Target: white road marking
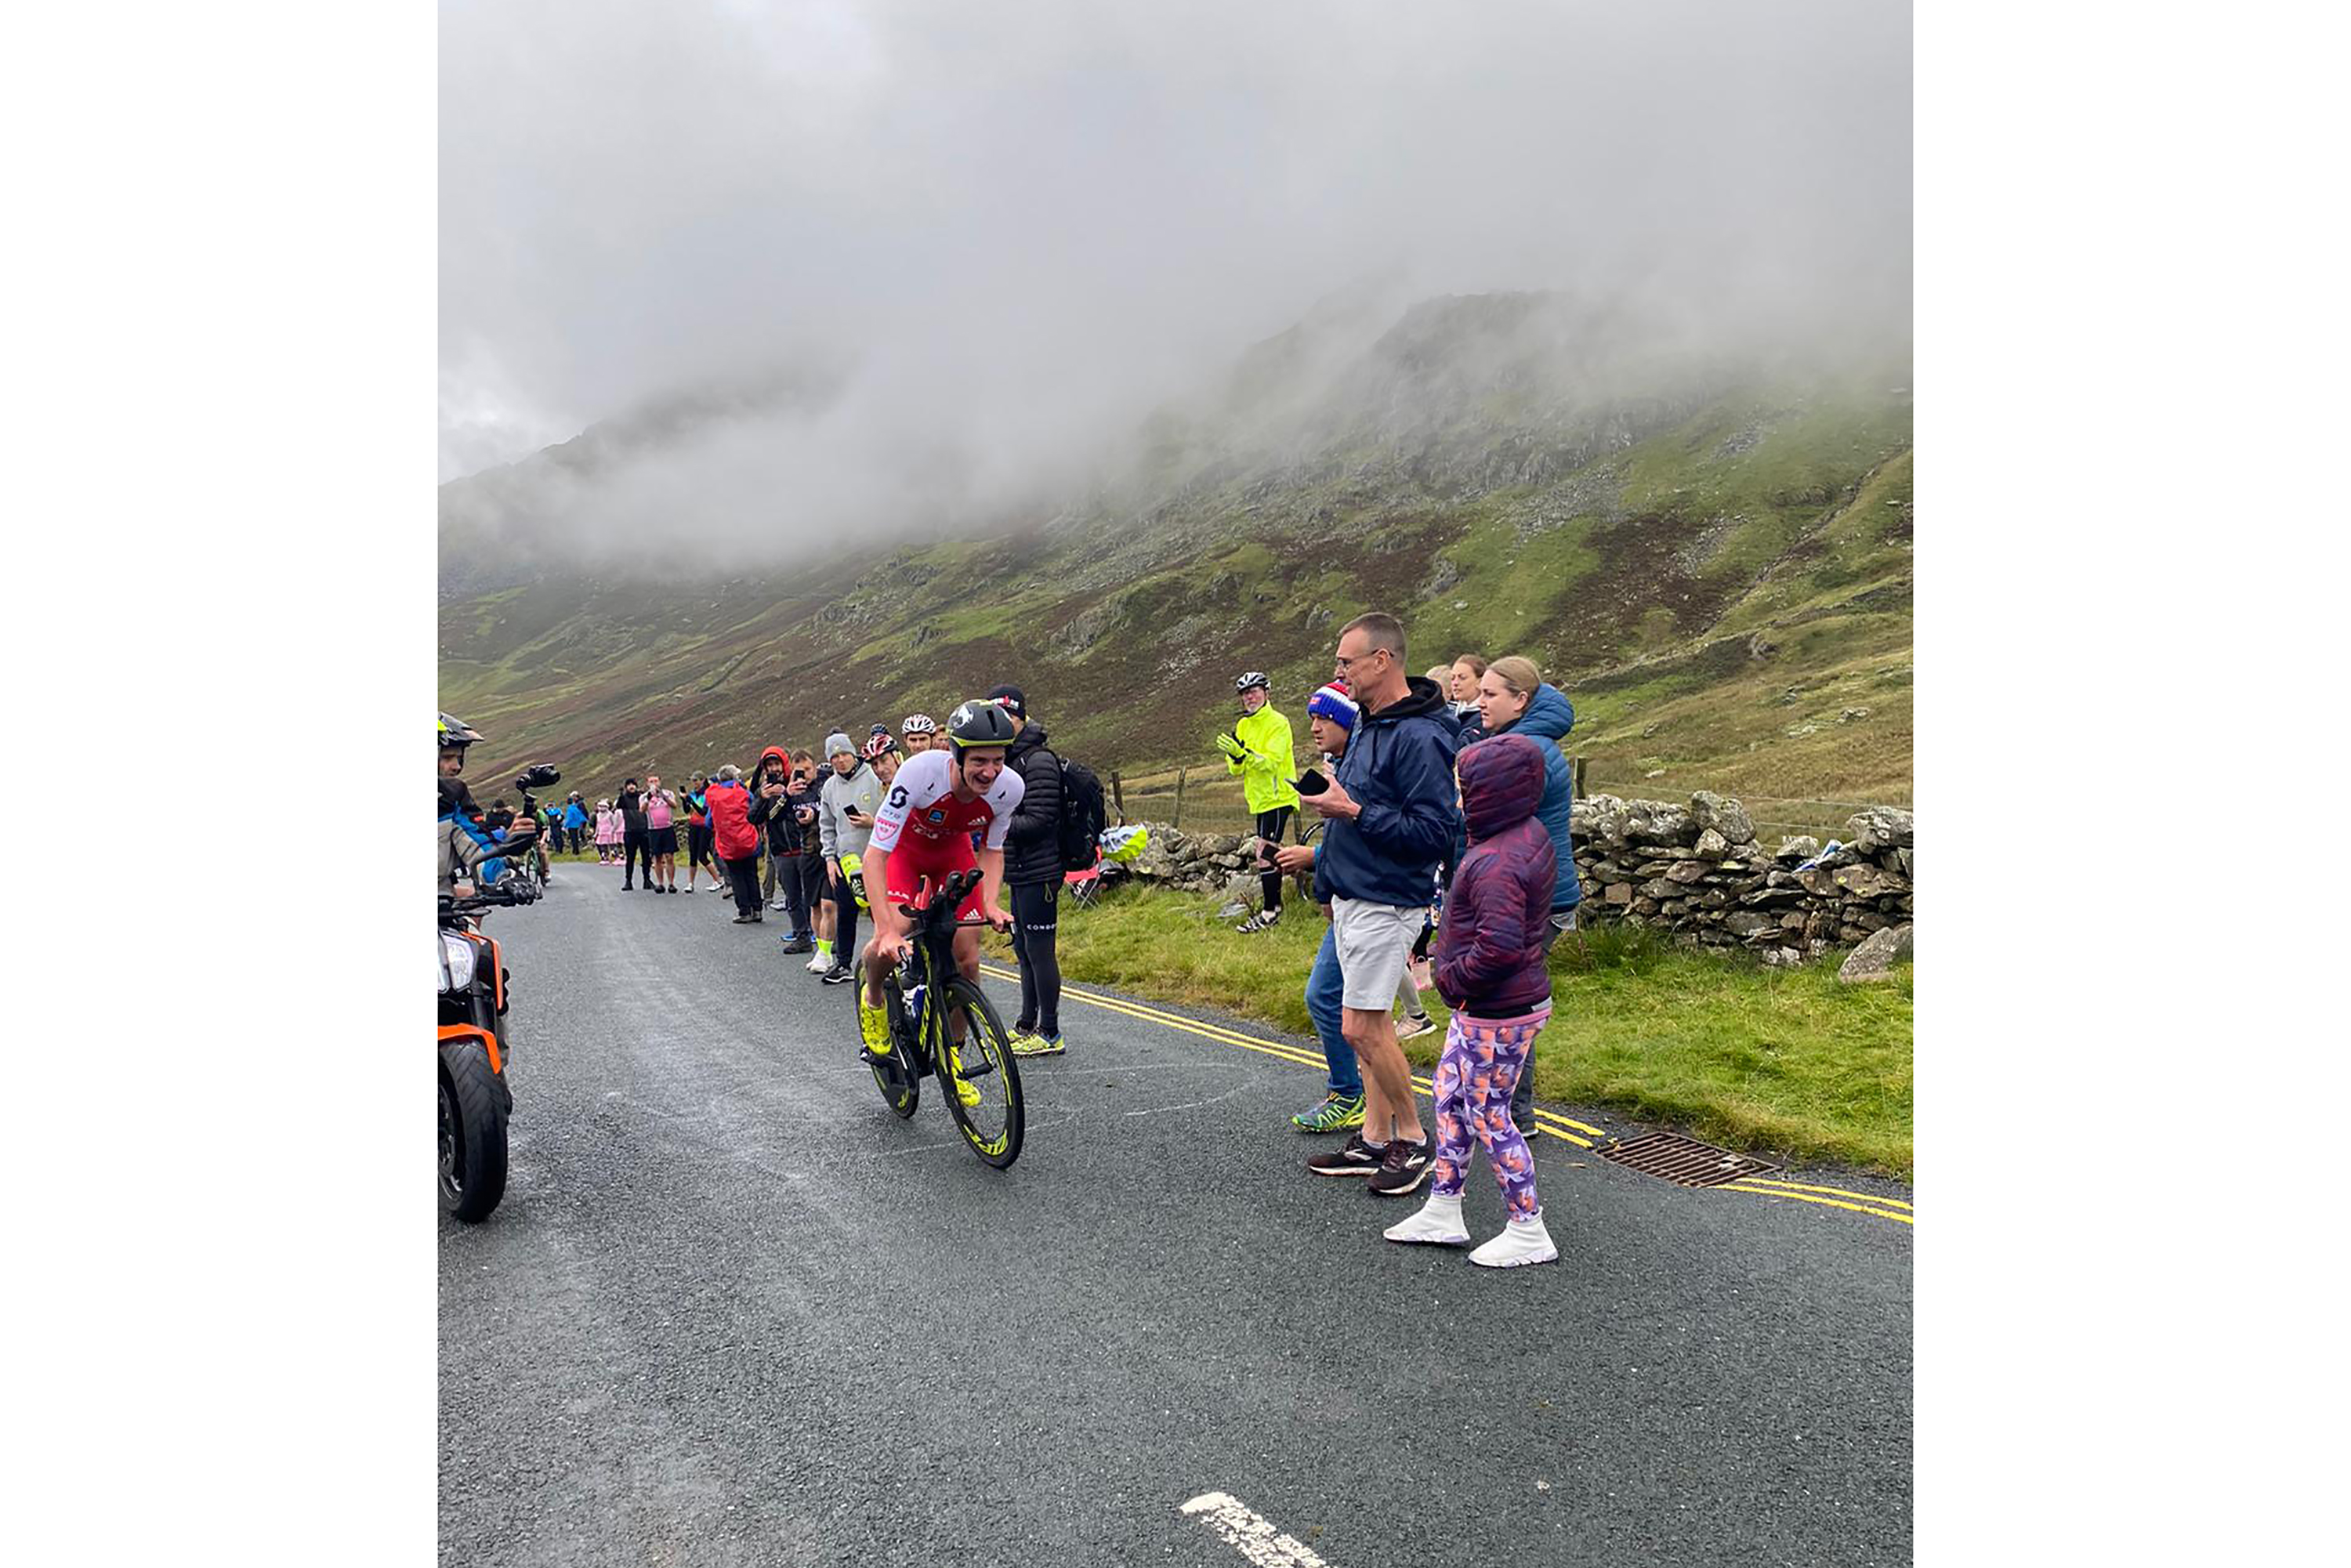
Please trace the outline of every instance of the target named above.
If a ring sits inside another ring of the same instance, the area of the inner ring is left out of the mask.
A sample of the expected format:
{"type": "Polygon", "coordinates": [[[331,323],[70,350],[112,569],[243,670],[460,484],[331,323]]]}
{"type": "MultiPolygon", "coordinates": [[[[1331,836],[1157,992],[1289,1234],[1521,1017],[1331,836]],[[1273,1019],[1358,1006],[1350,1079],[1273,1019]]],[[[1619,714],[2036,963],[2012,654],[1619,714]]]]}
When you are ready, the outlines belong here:
{"type": "Polygon", "coordinates": [[[1235,1498],[1221,1492],[1207,1492],[1188,1500],[1180,1507],[1184,1515],[1200,1517],[1225,1542],[1260,1568],[1331,1568],[1322,1558],[1291,1536],[1278,1531],[1276,1527],[1235,1498]]]}
{"type": "Polygon", "coordinates": [[[1252,1093],[1260,1092],[1258,1085],[1247,1084],[1215,1097],[1171,1105],[1154,1107],[1123,1113],[1125,1117],[1135,1117],[1204,1107],[1227,1102],[1247,1092],[1252,1093]]]}

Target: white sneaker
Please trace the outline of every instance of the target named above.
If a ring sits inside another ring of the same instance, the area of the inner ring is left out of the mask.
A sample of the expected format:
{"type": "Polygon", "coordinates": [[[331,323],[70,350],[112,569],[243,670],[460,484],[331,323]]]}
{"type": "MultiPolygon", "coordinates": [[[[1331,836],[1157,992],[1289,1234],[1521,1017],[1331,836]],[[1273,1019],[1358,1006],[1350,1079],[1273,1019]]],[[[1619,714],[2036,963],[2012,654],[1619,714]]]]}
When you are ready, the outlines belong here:
{"type": "Polygon", "coordinates": [[[1470,1261],[1482,1267],[1499,1268],[1545,1263],[1556,1260],[1558,1253],[1539,1212],[1533,1218],[1509,1220],[1503,1231],[1471,1252],[1470,1261]]]}
{"type": "Polygon", "coordinates": [[[1462,1219],[1462,1200],[1459,1195],[1447,1197],[1431,1194],[1417,1212],[1382,1232],[1389,1241],[1456,1246],[1466,1244],[1469,1239],[1462,1219]]]}
{"type": "Polygon", "coordinates": [[[811,956],[806,967],[810,973],[821,974],[831,967],[830,961],[824,955],[819,954],[811,956]]]}

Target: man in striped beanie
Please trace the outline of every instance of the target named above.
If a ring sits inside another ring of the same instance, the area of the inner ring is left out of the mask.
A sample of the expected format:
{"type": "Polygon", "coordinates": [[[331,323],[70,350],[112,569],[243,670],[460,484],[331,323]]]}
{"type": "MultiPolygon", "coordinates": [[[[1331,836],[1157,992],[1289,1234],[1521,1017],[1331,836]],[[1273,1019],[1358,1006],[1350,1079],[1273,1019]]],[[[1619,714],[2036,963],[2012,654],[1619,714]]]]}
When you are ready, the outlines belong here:
{"type": "Polygon", "coordinates": [[[1311,737],[1327,764],[1344,747],[1346,738],[1351,736],[1359,714],[1359,707],[1349,693],[1345,681],[1335,679],[1314,691],[1307,702],[1311,737]],[[1334,726],[1338,732],[1335,745],[1324,743],[1335,737],[1321,731],[1318,720],[1323,725],[1334,726]]]}

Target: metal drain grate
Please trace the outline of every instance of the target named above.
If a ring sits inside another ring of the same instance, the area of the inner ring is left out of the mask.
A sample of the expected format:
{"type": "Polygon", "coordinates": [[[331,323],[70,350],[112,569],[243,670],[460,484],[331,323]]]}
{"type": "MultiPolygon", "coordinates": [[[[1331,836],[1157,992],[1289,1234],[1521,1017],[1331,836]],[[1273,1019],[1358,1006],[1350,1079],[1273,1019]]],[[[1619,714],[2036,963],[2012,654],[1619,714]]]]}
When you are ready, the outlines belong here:
{"type": "Polygon", "coordinates": [[[1602,1158],[1684,1186],[1710,1186],[1777,1169],[1776,1165],[1677,1134],[1658,1132],[1625,1142],[1613,1140],[1597,1150],[1602,1158]]]}

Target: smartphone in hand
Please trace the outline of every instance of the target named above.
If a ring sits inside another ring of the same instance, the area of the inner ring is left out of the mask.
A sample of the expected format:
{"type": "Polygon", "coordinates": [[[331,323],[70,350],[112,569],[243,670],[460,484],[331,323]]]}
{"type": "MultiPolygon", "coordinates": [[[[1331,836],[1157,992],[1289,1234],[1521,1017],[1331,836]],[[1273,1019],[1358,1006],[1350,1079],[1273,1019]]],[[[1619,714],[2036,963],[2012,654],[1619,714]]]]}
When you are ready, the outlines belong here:
{"type": "Polygon", "coordinates": [[[1326,792],[1329,787],[1329,780],[1316,769],[1309,768],[1296,781],[1293,786],[1301,796],[1312,796],[1326,792]]]}

